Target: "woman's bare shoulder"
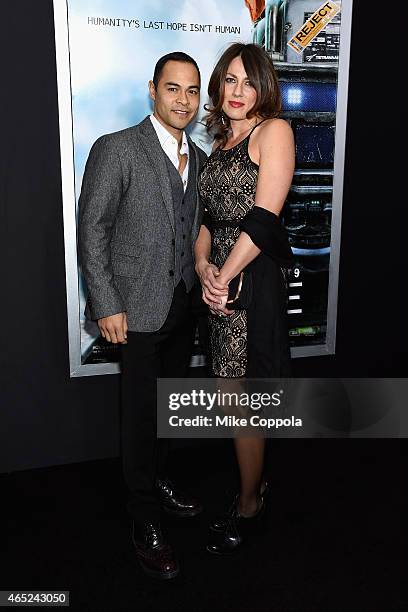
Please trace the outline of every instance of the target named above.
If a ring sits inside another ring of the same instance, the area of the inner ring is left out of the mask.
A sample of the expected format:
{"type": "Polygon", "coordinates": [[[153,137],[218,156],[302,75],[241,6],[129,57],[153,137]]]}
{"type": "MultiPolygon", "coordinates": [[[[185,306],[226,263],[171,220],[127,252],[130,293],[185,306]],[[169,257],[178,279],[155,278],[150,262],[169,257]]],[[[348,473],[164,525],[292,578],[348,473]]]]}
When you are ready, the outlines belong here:
{"type": "Polygon", "coordinates": [[[280,118],[271,118],[263,121],[259,127],[257,131],[259,131],[259,136],[267,136],[273,133],[278,134],[278,133],[285,134],[293,134],[292,129],[289,124],[287,120],[280,118]]]}
{"type": "Polygon", "coordinates": [[[259,132],[257,139],[257,145],[261,151],[266,148],[270,149],[275,144],[286,145],[293,146],[294,138],[292,128],[286,120],[279,118],[274,118],[272,119],[268,119],[263,122],[255,132],[259,132]]]}

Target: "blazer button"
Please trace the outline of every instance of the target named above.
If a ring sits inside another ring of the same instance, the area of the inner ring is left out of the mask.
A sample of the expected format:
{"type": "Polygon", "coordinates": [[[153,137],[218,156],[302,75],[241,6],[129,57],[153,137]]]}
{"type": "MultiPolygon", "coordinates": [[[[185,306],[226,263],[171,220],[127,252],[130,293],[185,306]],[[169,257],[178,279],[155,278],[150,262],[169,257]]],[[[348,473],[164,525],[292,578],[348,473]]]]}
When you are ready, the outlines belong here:
{"type": "Polygon", "coordinates": [[[173,237],[172,241],[172,245],[175,245],[175,240],[173,237]]]}
{"type": "Polygon", "coordinates": [[[184,233],[183,236],[182,236],[184,240],[186,237],[186,236],[184,233]]]}
{"type": "Polygon", "coordinates": [[[184,256],[184,252],[181,252],[181,256],[184,256]]]}
{"type": "Polygon", "coordinates": [[[169,274],[170,276],[174,276],[174,271],[173,270],[169,270],[169,274]]]}
{"type": "Polygon", "coordinates": [[[181,218],[182,223],[184,220],[185,220],[183,215],[181,218]]]}

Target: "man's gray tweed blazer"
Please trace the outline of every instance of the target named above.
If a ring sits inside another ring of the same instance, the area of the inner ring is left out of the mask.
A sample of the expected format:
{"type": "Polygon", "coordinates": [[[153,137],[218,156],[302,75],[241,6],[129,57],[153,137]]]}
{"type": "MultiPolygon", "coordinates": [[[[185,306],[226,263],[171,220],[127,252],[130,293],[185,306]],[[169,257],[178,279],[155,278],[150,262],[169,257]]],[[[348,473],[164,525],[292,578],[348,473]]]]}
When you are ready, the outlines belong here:
{"type": "MultiPolygon", "coordinates": [[[[126,311],[129,331],[150,332],[158,330],[163,324],[170,309],[174,288],[173,272],[175,265],[175,253],[174,238],[175,227],[172,192],[164,154],[150,119],[147,117],[138,125],[118,132],[102,136],[93,144],[86,166],[79,203],[79,216],[78,247],[81,266],[88,287],[87,316],[94,320],[121,312],[126,311]]],[[[195,212],[191,238],[192,251],[200,228],[202,216],[202,206],[197,192],[195,212]]],[[[205,153],[189,139],[196,158],[197,176],[206,157],[205,153]]]]}

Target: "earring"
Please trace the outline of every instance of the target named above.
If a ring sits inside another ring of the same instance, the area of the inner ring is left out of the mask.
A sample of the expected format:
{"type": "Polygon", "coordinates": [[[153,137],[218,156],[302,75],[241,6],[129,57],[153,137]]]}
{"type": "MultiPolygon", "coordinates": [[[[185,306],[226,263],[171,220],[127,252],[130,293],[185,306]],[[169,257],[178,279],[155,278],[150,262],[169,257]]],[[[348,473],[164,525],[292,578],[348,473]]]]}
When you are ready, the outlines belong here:
{"type": "Polygon", "coordinates": [[[224,128],[226,127],[226,122],[224,114],[224,113],[222,110],[221,117],[221,121],[224,128]]]}

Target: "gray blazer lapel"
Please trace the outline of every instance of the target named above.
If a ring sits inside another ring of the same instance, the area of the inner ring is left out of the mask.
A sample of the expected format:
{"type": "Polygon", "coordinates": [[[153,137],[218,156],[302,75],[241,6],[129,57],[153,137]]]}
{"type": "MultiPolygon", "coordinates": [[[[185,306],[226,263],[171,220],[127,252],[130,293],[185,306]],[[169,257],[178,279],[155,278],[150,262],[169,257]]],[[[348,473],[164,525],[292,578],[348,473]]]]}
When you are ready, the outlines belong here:
{"type": "Polygon", "coordinates": [[[163,201],[168,213],[170,222],[173,230],[175,233],[175,225],[173,201],[171,185],[163,151],[149,116],[139,125],[139,140],[148,157],[157,176],[158,182],[161,188],[161,193],[163,201]]]}

